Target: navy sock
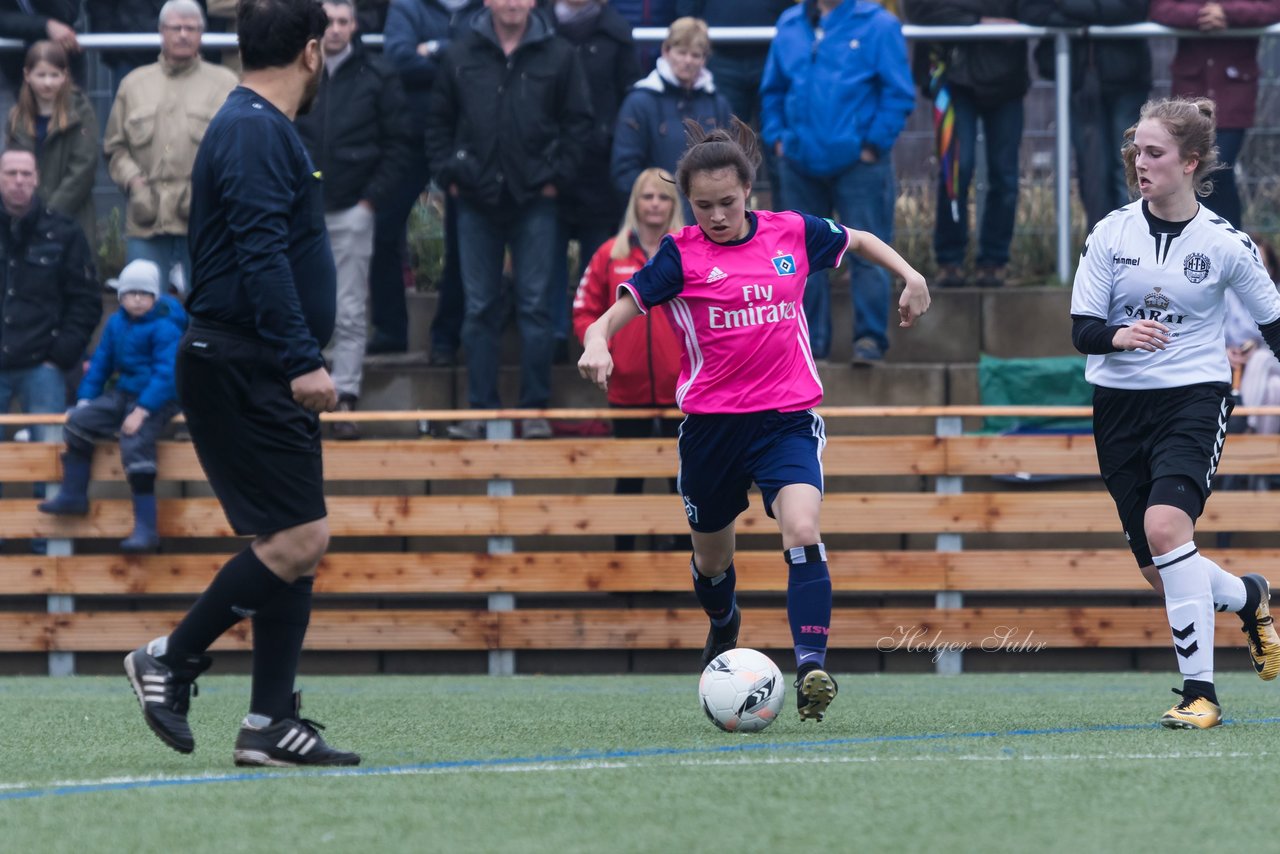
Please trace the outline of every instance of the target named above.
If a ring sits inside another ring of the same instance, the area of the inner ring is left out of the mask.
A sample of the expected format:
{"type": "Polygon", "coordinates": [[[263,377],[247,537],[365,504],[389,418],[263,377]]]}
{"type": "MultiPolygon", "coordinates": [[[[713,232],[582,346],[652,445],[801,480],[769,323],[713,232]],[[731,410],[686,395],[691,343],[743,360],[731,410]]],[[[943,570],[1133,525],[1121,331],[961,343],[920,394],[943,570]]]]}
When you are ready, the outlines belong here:
{"type": "Polygon", "coordinates": [[[735,589],[736,585],[736,572],[732,561],[722,573],[714,577],[706,577],[698,571],[691,557],[691,568],[694,584],[694,592],[700,604],[714,626],[720,627],[726,625],[731,619],[736,603],[735,589]]]}
{"type": "Polygon", "coordinates": [[[253,617],[253,659],[250,713],[265,715],[273,720],[292,717],[294,713],[293,693],[301,652],[311,613],[313,577],[304,576],[282,591],[253,617]]]}
{"type": "Polygon", "coordinates": [[[784,550],[784,556],[789,567],[787,609],[798,668],[824,667],[832,607],[832,588],[824,544],[818,544],[784,550]]]}
{"type": "Polygon", "coordinates": [[[224,633],[242,619],[249,616],[264,606],[289,585],[270,570],[250,548],[246,548],[226,563],[169,637],[167,655],[202,654],[224,633]]]}

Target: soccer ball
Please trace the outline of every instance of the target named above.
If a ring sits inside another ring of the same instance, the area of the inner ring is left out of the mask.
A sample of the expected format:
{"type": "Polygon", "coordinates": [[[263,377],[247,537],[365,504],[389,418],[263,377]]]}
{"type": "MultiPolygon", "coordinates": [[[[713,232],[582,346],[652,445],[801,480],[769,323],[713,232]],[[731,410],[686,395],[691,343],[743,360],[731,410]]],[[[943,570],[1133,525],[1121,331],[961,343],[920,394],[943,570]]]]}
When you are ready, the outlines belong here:
{"type": "Polygon", "coordinates": [[[700,700],[703,710],[712,723],[722,730],[729,732],[757,732],[763,730],[775,719],[785,700],[785,686],[782,675],[777,666],[765,655],[755,650],[744,648],[736,648],[719,655],[703,671],[699,685],[700,700]]]}

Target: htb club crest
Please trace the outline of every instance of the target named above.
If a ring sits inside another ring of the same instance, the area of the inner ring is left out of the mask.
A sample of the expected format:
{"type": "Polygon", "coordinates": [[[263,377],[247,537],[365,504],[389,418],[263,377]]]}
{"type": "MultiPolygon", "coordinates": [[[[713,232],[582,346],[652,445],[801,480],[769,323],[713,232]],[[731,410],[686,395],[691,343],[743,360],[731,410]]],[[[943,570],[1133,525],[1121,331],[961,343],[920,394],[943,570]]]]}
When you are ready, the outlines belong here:
{"type": "Polygon", "coordinates": [[[1201,284],[1207,277],[1210,270],[1210,260],[1205,254],[1192,252],[1184,258],[1184,274],[1188,280],[1194,284],[1201,284]]]}

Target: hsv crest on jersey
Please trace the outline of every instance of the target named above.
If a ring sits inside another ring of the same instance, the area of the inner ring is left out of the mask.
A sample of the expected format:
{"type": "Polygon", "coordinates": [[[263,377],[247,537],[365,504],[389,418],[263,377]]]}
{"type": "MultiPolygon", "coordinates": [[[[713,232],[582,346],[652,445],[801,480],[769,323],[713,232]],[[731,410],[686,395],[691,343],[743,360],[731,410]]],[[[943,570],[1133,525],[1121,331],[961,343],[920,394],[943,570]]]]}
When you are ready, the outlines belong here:
{"type": "Polygon", "coordinates": [[[777,275],[782,276],[794,275],[797,268],[792,254],[785,254],[771,259],[777,275]]]}
{"type": "Polygon", "coordinates": [[[1193,252],[1184,257],[1184,274],[1188,280],[1194,284],[1200,284],[1206,279],[1210,270],[1210,259],[1205,255],[1198,252],[1193,252]]]}
{"type": "Polygon", "coordinates": [[[1144,298],[1144,305],[1148,308],[1163,311],[1168,309],[1170,305],[1170,299],[1161,292],[1163,288],[1155,287],[1153,292],[1148,294],[1144,298]]]}

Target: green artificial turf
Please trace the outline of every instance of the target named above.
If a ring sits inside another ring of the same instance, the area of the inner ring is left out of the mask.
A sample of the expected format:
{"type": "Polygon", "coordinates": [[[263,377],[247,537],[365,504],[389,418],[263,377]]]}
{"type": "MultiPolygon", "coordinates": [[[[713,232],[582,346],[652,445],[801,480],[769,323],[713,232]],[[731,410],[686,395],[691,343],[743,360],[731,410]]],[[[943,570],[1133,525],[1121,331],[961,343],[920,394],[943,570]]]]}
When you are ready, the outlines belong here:
{"type": "Polygon", "coordinates": [[[1266,816],[1273,812],[1272,746],[1280,732],[1280,686],[1235,673],[1218,680],[1229,724],[1208,732],[1166,731],[1152,724],[1175,700],[1169,674],[1050,674],[1046,675],[839,676],[841,692],[824,723],[800,723],[791,704],[772,727],[757,735],[729,735],[714,729],[697,708],[696,677],[305,677],[304,714],[326,723],[330,743],[364,754],[359,770],[237,770],[229,753],[249,692],[245,677],[205,677],[191,708],[197,751],[186,757],[167,749],[148,731],[124,678],[0,679],[0,852],[159,852],[606,851],[1165,851],[1199,840],[1219,850],[1273,848],[1266,816]]]}

